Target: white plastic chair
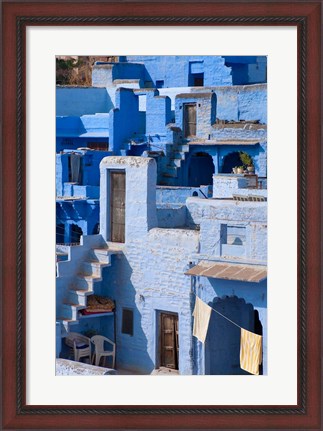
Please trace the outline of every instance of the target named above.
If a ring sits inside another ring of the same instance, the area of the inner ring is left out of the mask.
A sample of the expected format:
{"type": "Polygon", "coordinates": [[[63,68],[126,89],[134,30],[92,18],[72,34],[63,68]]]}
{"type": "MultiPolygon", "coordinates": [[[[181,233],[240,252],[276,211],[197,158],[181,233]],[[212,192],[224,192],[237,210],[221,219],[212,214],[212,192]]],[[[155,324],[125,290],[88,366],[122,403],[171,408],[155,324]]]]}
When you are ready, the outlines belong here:
{"type": "Polygon", "coordinates": [[[112,358],[112,368],[116,367],[115,366],[115,356],[116,344],[112,341],[106,337],[100,335],[96,335],[91,338],[91,342],[95,345],[95,350],[92,359],[92,364],[94,361],[94,356],[95,358],[95,366],[99,366],[101,358],[105,358],[111,356],[112,358]],[[105,342],[110,344],[111,346],[112,344],[112,350],[105,350],[104,345],[105,342]]]}
{"type": "Polygon", "coordinates": [[[91,364],[91,346],[90,339],[87,337],[81,334],[73,332],[69,332],[65,339],[65,341],[66,345],[72,348],[73,348],[74,356],[74,360],[79,362],[81,358],[84,358],[88,357],[91,364]]]}

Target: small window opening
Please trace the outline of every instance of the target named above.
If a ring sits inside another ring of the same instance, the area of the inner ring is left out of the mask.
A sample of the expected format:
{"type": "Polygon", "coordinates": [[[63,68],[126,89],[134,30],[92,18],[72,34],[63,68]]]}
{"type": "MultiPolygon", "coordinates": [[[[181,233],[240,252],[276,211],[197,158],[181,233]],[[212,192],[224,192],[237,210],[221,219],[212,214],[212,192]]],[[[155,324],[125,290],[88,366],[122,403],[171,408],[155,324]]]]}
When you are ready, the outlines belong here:
{"type": "Polygon", "coordinates": [[[193,74],[193,86],[204,86],[204,73],[199,73],[197,74],[193,74]]]}
{"type": "Polygon", "coordinates": [[[133,310],[124,308],[122,312],[122,332],[123,334],[127,334],[131,336],[133,336],[133,310]]]}
{"type": "Polygon", "coordinates": [[[164,86],[164,80],[156,80],[156,88],[163,88],[164,86]]]}
{"type": "Polygon", "coordinates": [[[222,244],[233,245],[244,246],[246,241],[246,228],[241,226],[235,226],[221,225],[221,242],[222,244]]]}

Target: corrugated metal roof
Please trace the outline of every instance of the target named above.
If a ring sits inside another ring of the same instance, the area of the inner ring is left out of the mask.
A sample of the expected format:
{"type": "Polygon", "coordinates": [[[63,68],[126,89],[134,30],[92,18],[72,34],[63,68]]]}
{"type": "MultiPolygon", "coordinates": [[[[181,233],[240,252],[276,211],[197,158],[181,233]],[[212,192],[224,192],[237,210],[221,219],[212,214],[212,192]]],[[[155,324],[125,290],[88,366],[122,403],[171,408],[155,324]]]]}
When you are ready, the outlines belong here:
{"type": "Polygon", "coordinates": [[[253,265],[219,262],[201,261],[199,264],[189,269],[185,274],[188,275],[196,275],[208,277],[213,278],[233,280],[249,282],[259,282],[263,280],[267,277],[267,266],[253,265]]]}

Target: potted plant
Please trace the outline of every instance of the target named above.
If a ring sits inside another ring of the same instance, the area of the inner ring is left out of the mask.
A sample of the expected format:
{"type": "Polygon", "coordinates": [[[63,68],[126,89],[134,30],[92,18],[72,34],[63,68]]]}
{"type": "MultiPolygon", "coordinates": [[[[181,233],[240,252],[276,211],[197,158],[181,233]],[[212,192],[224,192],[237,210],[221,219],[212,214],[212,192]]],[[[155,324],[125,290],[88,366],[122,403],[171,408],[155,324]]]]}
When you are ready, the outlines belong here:
{"type": "Polygon", "coordinates": [[[248,172],[254,172],[253,160],[252,159],[250,155],[244,152],[240,152],[240,159],[242,163],[244,168],[247,169],[248,172]]]}

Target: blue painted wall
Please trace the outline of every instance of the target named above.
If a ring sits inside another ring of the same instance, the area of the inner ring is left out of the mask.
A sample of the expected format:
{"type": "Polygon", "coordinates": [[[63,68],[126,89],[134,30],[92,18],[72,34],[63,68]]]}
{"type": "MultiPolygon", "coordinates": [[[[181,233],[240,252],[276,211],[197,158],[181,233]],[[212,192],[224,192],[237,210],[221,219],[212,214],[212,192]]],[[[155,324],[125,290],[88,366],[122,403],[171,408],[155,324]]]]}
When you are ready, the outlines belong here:
{"type": "Polygon", "coordinates": [[[145,66],[142,64],[136,64],[124,62],[114,63],[110,63],[98,62],[93,66],[92,73],[92,85],[98,87],[109,87],[113,86],[115,80],[123,81],[132,80],[138,80],[140,88],[145,86],[145,66]]]}
{"type": "MultiPolygon", "coordinates": [[[[126,240],[123,250],[123,255],[118,256],[111,267],[104,269],[102,286],[117,303],[116,324],[118,355],[118,366],[139,373],[150,373],[158,364],[159,358],[157,338],[158,330],[158,315],[160,311],[177,313],[179,318],[180,374],[203,374],[208,360],[198,342],[191,335],[193,301],[190,292],[192,288],[204,301],[209,302],[219,297],[234,295],[248,303],[258,312],[264,335],[264,372],[266,372],[266,282],[254,283],[214,280],[203,277],[192,279],[184,274],[194,259],[223,259],[220,237],[221,226],[224,222],[246,226],[246,242],[243,255],[234,256],[242,262],[266,263],[266,203],[242,203],[192,198],[187,199],[187,207],[186,222],[183,212],[185,207],[181,203],[171,204],[173,200],[169,195],[164,204],[157,207],[157,221],[154,193],[154,182],[156,178],[156,167],[151,159],[108,157],[101,164],[101,233],[108,239],[109,219],[106,214],[109,203],[109,184],[107,178],[109,169],[124,169],[126,173],[126,240]],[[122,333],[122,312],[124,308],[132,309],[134,314],[134,332],[132,336],[122,333]],[[172,228],[167,228],[167,221],[160,211],[167,210],[176,211],[177,215],[170,216],[168,221],[172,228]],[[184,229],[173,229],[180,219],[184,222],[184,229]],[[190,222],[192,227],[199,225],[201,230],[186,230],[190,222]],[[161,220],[165,228],[153,227],[161,220]],[[135,185],[140,183],[140,194],[135,185]]],[[[218,374],[226,372],[224,368],[216,370],[218,374]]],[[[209,337],[215,337],[211,327],[209,337]]]]}
{"type": "Polygon", "coordinates": [[[139,111],[138,97],[133,92],[131,89],[119,88],[116,93],[116,108],[110,112],[110,123],[109,148],[114,154],[118,155],[127,149],[127,144],[131,138],[137,136],[135,135],[144,133],[144,118],[139,111]]]}
{"type": "MultiPolygon", "coordinates": [[[[81,158],[80,164],[81,166],[81,183],[77,184],[77,186],[99,186],[100,182],[100,177],[99,166],[102,159],[112,153],[106,151],[84,150],[69,151],[67,150],[56,155],[56,196],[84,196],[83,191],[97,193],[96,189],[81,189],[70,183],[69,188],[64,184],[69,182],[69,158],[71,154],[80,154],[81,158]]],[[[99,196],[87,195],[89,197],[97,197],[99,196]]]]}
{"type": "Polygon", "coordinates": [[[56,86],[56,116],[79,116],[100,113],[108,113],[113,107],[112,102],[107,92],[104,88],[84,87],[70,87],[56,86]]]}
{"type": "Polygon", "coordinates": [[[84,115],[80,117],[76,116],[56,116],[56,153],[67,149],[76,149],[80,147],[86,147],[96,143],[104,143],[108,148],[109,142],[109,114],[97,114],[93,115],[84,115]]]}
{"type": "Polygon", "coordinates": [[[194,81],[194,74],[199,74],[204,73],[204,86],[228,85],[232,85],[231,69],[225,66],[223,57],[217,56],[127,56],[127,61],[136,63],[141,62],[145,64],[146,74],[145,78],[146,86],[150,86],[159,88],[180,87],[185,87],[193,85],[194,81]]]}
{"type": "Polygon", "coordinates": [[[93,70],[92,81],[93,85],[100,87],[105,87],[112,86],[114,80],[138,80],[141,88],[163,88],[197,86],[214,86],[243,85],[257,83],[265,83],[267,80],[267,59],[263,56],[152,56],[123,56],[119,62],[115,63],[108,63],[100,62],[94,66],[93,70]]]}
{"type": "MultiPolygon", "coordinates": [[[[267,259],[267,202],[238,202],[231,200],[202,200],[198,198],[188,198],[187,203],[188,213],[194,222],[200,226],[200,259],[215,260],[224,259],[228,261],[232,260],[237,263],[253,263],[266,265],[267,259]],[[245,227],[245,244],[222,247],[221,230],[222,225],[245,227]]],[[[258,313],[263,332],[263,344],[264,356],[263,373],[267,374],[267,359],[266,355],[267,349],[267,284],[265,280],[259,283],[239,282],[201,277],[196,277],[194,288],[195,293],[204,301],[208,303],[216,297],[233,296],[244,299],[246,303],[250,303],[258,313]]],[[[197,360],[196,365],[196,373],[204,373],[203,365],[205,361],[204,350],[199,342],[195,340],[195,348],[197,360]]],[[[252,329],[247,327],[244,329],[252,329]]]]}
{"type": "Polygon", "coordinates": [[[232,75],[233,85],[247,85],[245,84],[263,83],[267,82],[267,57],[263,56],[224,56],[226,66],[231,67],[232,69],[232,75]]]}
{"type": "Polygon", "coordinates": [[[74,225],[82,230],[82,235],[92,235],[97,233],[97,228],[99,221],[99,199],[86,199],[80,200],[79,199],[66,201],[58,200],[56,203],[56,228],[60,236],[56,238],[58,243],[76,243],[80,241],[72,232],[74,225]]]}
{"type": "Polygon", "coordinates": [[[172,117],[171,106],[171,101],[169,97],[165,96],[159,96],[157,92],[155,93],[147,93],[146,122],[146,135],[164,135],[166,130],[166,125],[171,122],[172,117]]]}
{"type": "MultiPolygon", "coordinates": [[[[184,112],[185,104],[190,104],[194,103],[196,106],[196,137],[201,138],[207,139],[212,131],[211,126],[215,123],[216,117],[216,97],[215,93],[211,92],[206,92],[204,93],[198,93],[180,94],[176,97],[175,106],[175,121],[177,126],[181,128],[182,131],[184,131],[184,112]]],[[[191,138],[193,140],[195,139],[191,138]]]]}
{"type": "Polygon", "coordinates": [[[56,194],[57,198],[56,207],[56,228],[58,233],[57,242],[62,243],[69,243],[76,242],[73,238],[72,229],[72,225],[78,226],[84,235],[90,235],[95,234],[99,223],[99,191],[100,178],[99,165],[102,159],[109,154],[109,152],[89,150],[81,150],[79,151],[67,151],[56,155],[56,194]],[[69,158],[71,153],[77,153],[81,155],[81,183],[73,183],[69,182],[69,158]]]}

